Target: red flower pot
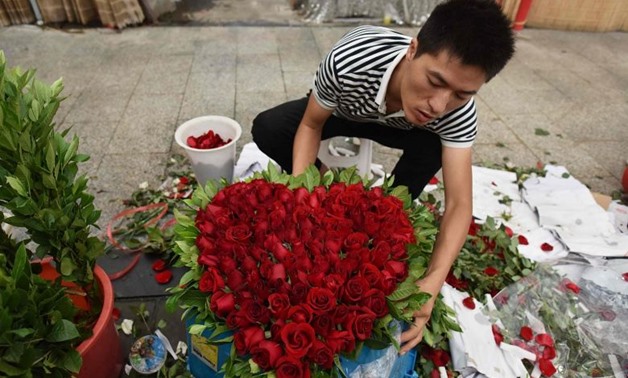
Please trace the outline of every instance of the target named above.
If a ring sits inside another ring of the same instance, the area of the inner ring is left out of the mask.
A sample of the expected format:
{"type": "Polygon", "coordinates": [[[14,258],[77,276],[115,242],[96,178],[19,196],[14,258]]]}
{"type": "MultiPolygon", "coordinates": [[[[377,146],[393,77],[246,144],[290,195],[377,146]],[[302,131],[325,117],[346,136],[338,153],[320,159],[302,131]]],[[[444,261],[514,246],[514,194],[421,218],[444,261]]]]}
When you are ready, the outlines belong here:
{"type": "MultiPolygon", "coordinates": [[[[121,349],[118,334],[113,320],[114,297],[113,287],[107,273],[98,266],[94,267],[94,276],[100,288],[103,301],[102,310],[94,326],[92,336],[81,343],[76,349],[82,357],[82,365],[77,378],[109,378],[119,376],[124,360],[121,349]]],[[[82,310],[90,310],[90,305],[83,289],[70,282],[62,282],[62,285],[68,288],[68,296],[76,307],[82,310]]],[[[40,276],[47,280],[54,280],[60,275],[51,263],[52,259],[48,257],[41,260],[42,269],[40,276]]]]}
{"type": "Polygon", "coordinates": [[[105,271],[97,265],[94,270],[95,277],[100,287],[103,300],[103,304],[101,313],[93,329],[93,336],[83,342],[76,348],[83,360],[82,366],[78,376],[80,378],[108,378],[120,376],[119,375],[123,365],[123,356],[120,346],[119,337],[113,320],[114,296],[113,287],[105,271]]]}

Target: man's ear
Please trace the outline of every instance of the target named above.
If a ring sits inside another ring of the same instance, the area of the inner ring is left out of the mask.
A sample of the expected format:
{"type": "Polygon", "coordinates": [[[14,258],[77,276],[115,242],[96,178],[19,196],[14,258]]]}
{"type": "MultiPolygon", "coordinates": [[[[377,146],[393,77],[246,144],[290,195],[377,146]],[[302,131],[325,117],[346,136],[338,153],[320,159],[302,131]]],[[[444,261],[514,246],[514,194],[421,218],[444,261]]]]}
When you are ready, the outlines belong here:
{"type": "Polygon", "coordinates": [[[410,45],[406,53],[406,59],[411,60],[415,57],[418,50],[419,42],[417,37],[414,37],[411,41],[410,45]]]}

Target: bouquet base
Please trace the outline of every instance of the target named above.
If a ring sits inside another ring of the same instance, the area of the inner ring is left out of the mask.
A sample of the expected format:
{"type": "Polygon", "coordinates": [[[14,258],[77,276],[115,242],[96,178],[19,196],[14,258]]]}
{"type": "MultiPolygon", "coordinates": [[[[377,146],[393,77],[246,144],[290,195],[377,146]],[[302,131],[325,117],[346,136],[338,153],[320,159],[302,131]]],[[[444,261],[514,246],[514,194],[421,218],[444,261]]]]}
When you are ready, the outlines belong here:
{"type": "MultiPolygon", "coordinates": [[[[224,343],[218,344],[210,342],[208,338],[213,334],[209,330],[200,335],[192,335],[186,331],[188,350],[188,369],[195,378],[223,378],[224,374],[220,372],[221,368],[230,356],[232,343],[224,343]]],[[[420,378],[414,368],[417,356],[417,350],[413,349],[402,356],[396,356],[391,372],[386,376],[373,374],[374,362],[386,355],[387,349],[379,350],[369,348],[364,346],[356,360],[340,357],[341,363],[345,374],[349,377],[368,377],[375,376],[383,378],[420,378]]],[[[188,319],[186,323],[186,330],[195,323],[194,319],[188,319]]]]}

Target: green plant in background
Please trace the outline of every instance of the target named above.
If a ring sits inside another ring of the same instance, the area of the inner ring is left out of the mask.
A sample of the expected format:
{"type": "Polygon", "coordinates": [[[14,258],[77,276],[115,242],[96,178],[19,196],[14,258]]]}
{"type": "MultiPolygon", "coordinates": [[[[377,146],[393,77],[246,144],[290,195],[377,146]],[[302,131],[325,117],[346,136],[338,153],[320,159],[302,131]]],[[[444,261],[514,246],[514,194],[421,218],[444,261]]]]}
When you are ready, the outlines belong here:
{"type": "Polygon", "coordinates": [[[75,375],[81,367],[81,358],[74,348],[91,334],[91,326],[101,309],[99,288],[93,274],[96,258],[104,253],[104,243],[90,233],[101,213],[93,205],[94,197],[87,192],[87,178],[78,174],[78,164],[88,159],[87,155],[78,154],[78,137],[66,140],[67,131],[57,133],[53,120],[62,100],[60,96],[63,86],[60,80],[49,86],[35,79],[35,70],[8,69],[4,53],[0,51],[0,211],[0,223],[15,226],[17,233],[0,232],[0,357],[0,376],[62,377],[75,375]],[[78,311],[66,296],[66,289],[61,285],[61,281],[75,283],[78,291],[83,291],[91,307],[89,311],[78,311]],[[32,257],[50,257],[60,277],[53,281],[46,281],[37,275],[42,265],[28,263],[32,257]]]}

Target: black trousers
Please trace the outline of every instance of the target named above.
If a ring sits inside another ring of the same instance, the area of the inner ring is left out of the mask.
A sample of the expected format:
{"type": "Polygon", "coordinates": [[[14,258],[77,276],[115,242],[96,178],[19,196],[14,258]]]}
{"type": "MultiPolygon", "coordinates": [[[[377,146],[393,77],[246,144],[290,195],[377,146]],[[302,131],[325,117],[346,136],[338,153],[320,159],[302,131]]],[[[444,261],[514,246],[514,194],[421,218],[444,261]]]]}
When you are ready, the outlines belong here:
{"type": "MultiPolygon", "coordinates": [[[[340,118],[333,115],[325,123],[322,133],[322,140],[338,136],[355,137],[369,139],[388,147],[403,150],[402,155],[391,173],[395,176],[395,184],[407,186],[414,198],[418,197],[427,183],[441,167],[441,144],[439,136],[431,132],[421,129],[403,130],[374,123],[357,122],[340,118]]],[[[252,131],[253,139],[261,151],[277,162],[285,170],[291,174],[292,168],[293,142],[298,127],[304,114],[308,101],[308,97],[288,102],[260,113],[253,122],[252,131]]]]}

